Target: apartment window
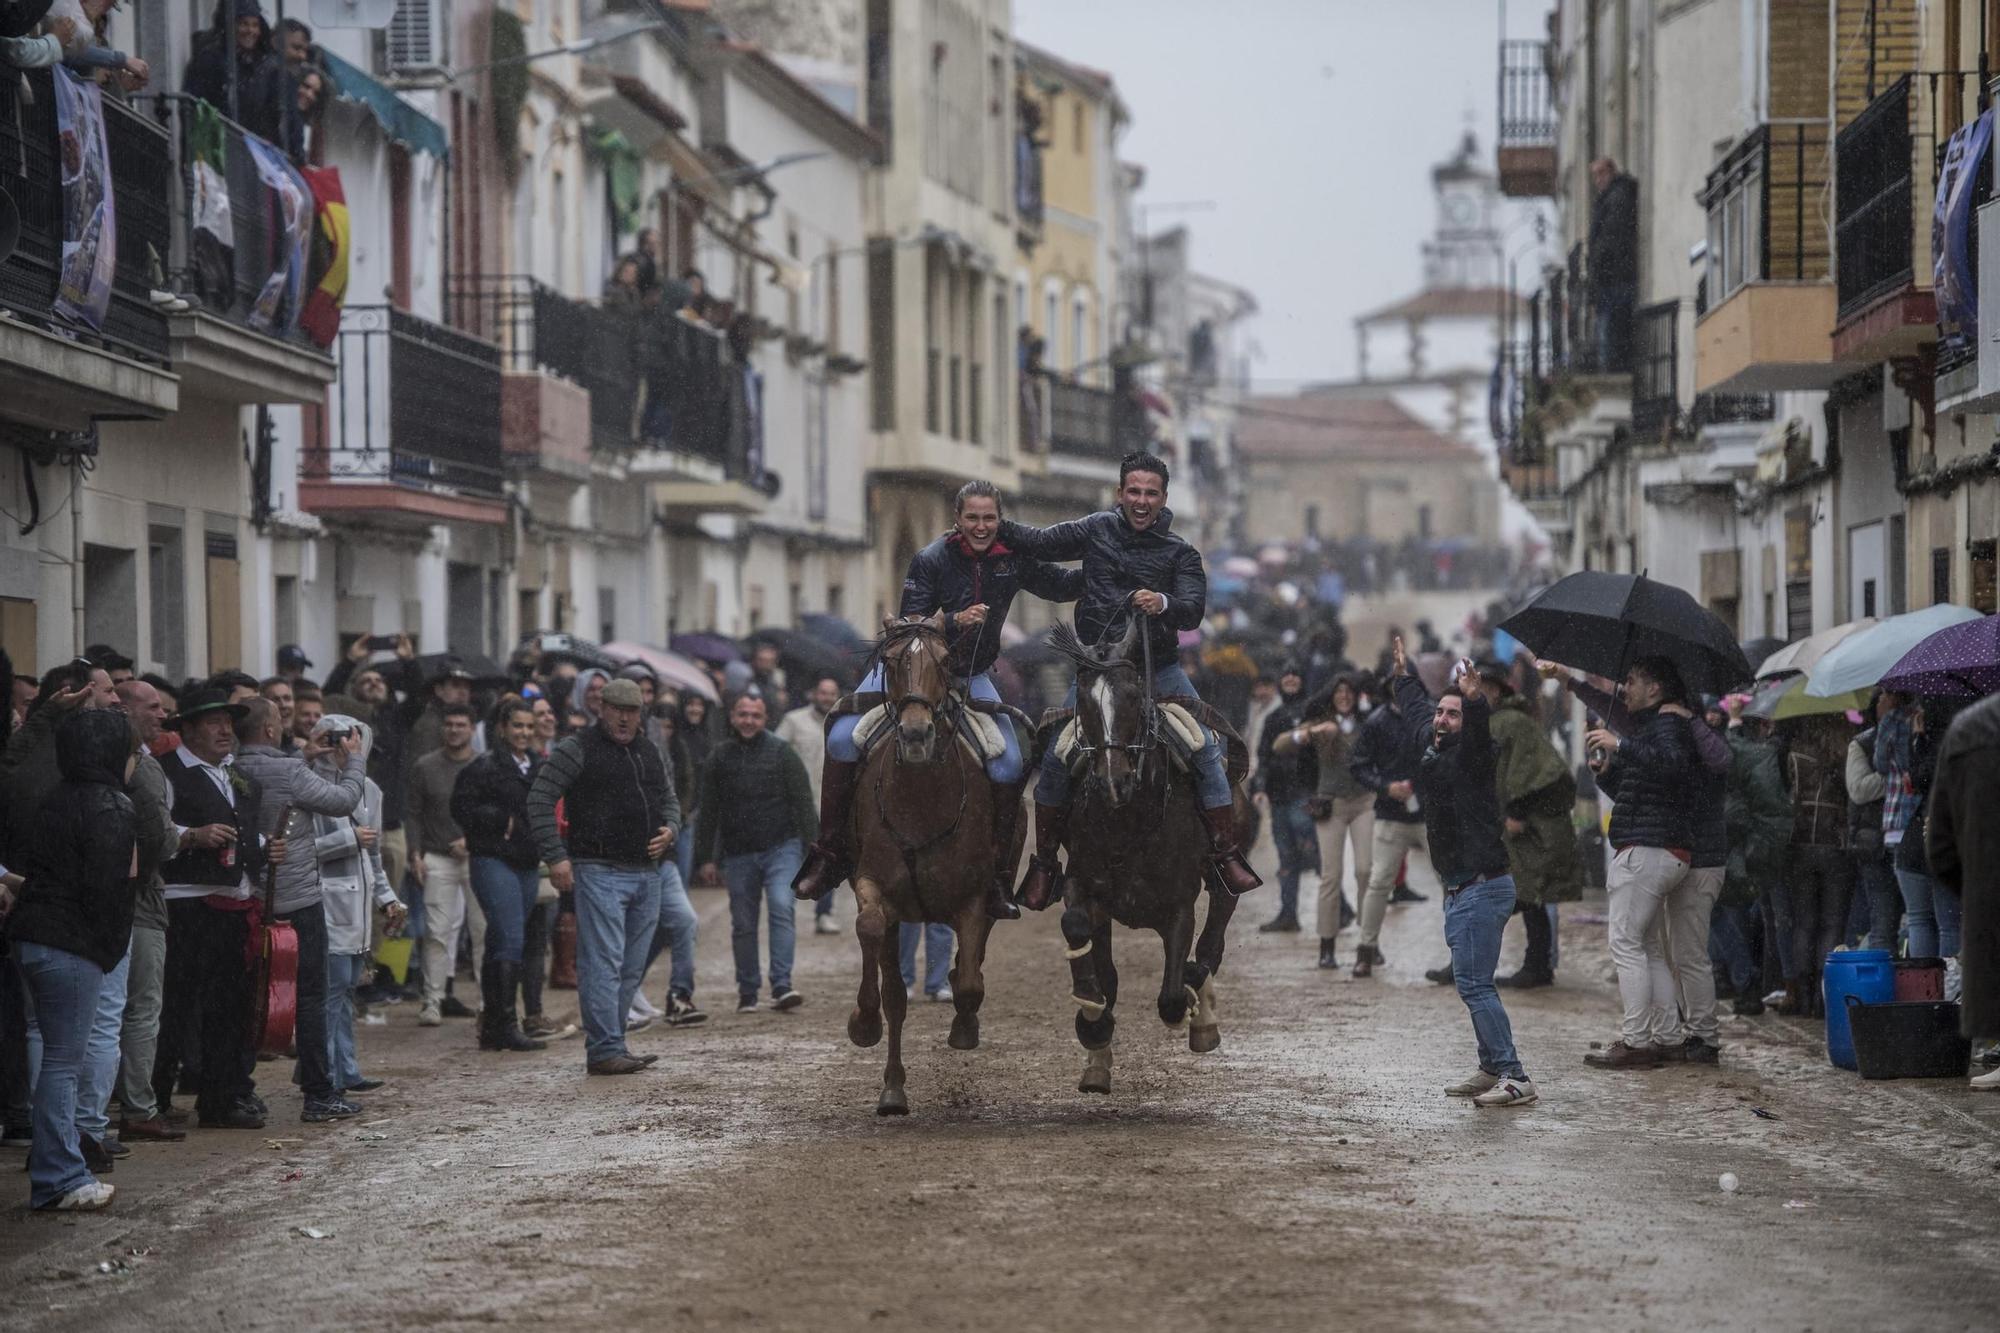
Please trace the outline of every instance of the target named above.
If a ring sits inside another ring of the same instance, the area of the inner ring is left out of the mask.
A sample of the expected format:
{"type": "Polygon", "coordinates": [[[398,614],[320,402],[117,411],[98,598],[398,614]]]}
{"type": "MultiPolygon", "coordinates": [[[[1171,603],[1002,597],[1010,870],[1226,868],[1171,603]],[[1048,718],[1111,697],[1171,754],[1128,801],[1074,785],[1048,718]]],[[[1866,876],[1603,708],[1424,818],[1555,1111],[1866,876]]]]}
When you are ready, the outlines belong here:
{"type": "Polygon", "coordinates": [[[1760,204],[1763,196],[1763,155],[1761,151],[1746,157],[1717,192],[1706,196],[1708,241],[1707,300],[1710,307],[1719,304],[1744,284],[1762,279],[1760,204]]]}
{"type": "Polygon", "coordinates": [[[1073,151],[1078,155],[1082,155],[1086,148],[1087,109],[1082,98],[1073,99],[1073,151]]]}
{"type": "Polygon", "coordinates": [[[1006,459],[1012,455],[1012,436],[1008,429],[1008,386],[1012,379],[1008,359],[1013,353],[1009,322],[1008,297],[1003,293],[996,294],[993,301],[992,335],[993,341],[990,355],[992,407],[991,419],[995,456],[999,459],[1006,459]]]}
{"type": "Polygon", "coordinates": [[[1062,324],[1061,319],[1061,294],[1059,285],[1052,279],[1045,287],[1043,298],[1042,334],[1046,342],[1044,353],[1044,363],[1052,368],[1062,364],[1060,346],[1062,324]]]}
{"type": "Polygon", "coordinates": [[[126,650],[136,646],[137,633],[136,554],[129,549],[87,544],[84,548],[84,634],[87,643],[104,643],[126,650]]]}
{"type": "Polygon", "coordinates": [[[484,573],[482,566],[452,562],[447,564],[447,649],[455,653],[484,652],[486,596],[484,573]]]}
{"type": "Polygon", "coordinates": [[[1904,614],[1907,610],[1907,584],[1908,578],[1906,540],[1906,516],[1896,513],[1888,518],[1887,557],[1887,602],[1890,614],[1904,614]]]}
{"type": "Polygon", "coordinates": [[[608,586],[599,586],[598,594],[599,642],[614,642],[619,637],[616,633],[616,589],[608,586]]]}
{"type": "Polygon", "coordinates": [[[1307,504],[1304,508],[1303,527],[1304,535],[1310,538],[1317,538],[1320,534],[1320,506],[1316,504],[1307,504]]]}
{"type": "Polygon", "coordinates": [[[274,577],[273,602],[273,634],[279,644],[296,643],[300,641],[299,603],[299,579],[292,575],[279,575],[274,577]]]}
{"type": "Polygon", "coordinates": [[[895,281],[895,254],[890,241],[871,243],[868,253],[868,301],[869,365],[872,429],[890,432],[896,428],[895,339],[896,302],[895,281]]]}
{"type": "Polygon", "coordinates": [[[178,681],[187,674],[186,649],[186,607],[183,532],[179,527],[155,525],[149,529],[148,556],[148,578],[151,609],[148,642],[148,658],[161,667],[168,678],[178,681]]]}
{"type": "Polygon", "coordinates": [[[552,263],[551,283],[560,290],[566,289],[564,269],[570,252],[566,241],[568,203],[564,172],[555,169],[552,173],[549,223],[552,263]]]}
{"type": "Polygon", "coordinates": [[[829,239],[826,253],[823,257],[826,276],[825,288],[826,300],[825,326],[820,336],[826,347],[829,355],[838,355],[842,347],[840,262],[837,243],[829,239]]]}
{"type": "Polygon", "coordinates": [[[1950,548],[1938,547],[1931,551],[1931,600],[1933,604],[1948,603],[1951,599],[1950,548]]]}
{"type": "Polygon", "coordinates": [[[1089,312],[1089,297],[1080,292],[1073,296],[1071,310],[1070,341],[1071,368],[1079,377],[1091,359],[1092,351],[1088,332],[1089,312]]]}
{"type": "MultiPolygon", "coordinates": [[[[800,333],[800,306],[799,291],[789,284],[785,289],[786,311],[786,326],[788,333],[800,333]]],[[[796,223],[790,223],[787,228],[786,247],[788,257],[796,263],[801,255],[799,236],[796,223]]]]}
{"type": "Polygon", "coordinates": [[[829,616],[844,618],[845,589],[843,584],[831,583],[826,588],[826,612],[829,616]]]}

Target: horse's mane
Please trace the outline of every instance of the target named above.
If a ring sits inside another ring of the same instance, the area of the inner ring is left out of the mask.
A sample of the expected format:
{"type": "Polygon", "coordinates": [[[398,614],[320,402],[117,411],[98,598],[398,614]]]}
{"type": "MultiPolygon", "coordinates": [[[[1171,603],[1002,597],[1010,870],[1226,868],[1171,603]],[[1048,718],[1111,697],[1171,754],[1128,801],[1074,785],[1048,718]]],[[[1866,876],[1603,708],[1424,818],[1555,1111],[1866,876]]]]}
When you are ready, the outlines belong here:
{"type": "Polygon", "coordinates": [[[1061,621],[1054,624],[1049,633],[1049,648],[1081,671],[1099,673],[1119,667],[1130,667],[1136,665],[1128,659],[1110,657],[1107,645],[1086,645],[1071,622],[1061,621]]]}

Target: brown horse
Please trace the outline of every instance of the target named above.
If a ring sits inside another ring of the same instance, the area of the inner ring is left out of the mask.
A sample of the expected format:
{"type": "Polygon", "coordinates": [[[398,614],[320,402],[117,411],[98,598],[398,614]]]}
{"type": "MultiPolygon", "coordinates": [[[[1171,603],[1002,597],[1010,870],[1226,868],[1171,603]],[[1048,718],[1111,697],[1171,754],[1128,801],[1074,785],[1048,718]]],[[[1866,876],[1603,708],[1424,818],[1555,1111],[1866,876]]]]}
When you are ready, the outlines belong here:
{"type": "MultiPolygon", "coordinates": [[[[1169,1027],[1187,1024],[1190,1050],[1206,1054],[1220,1045],[1215,984],[1236,899],[1211,887],[1206,919],[1197,940],[1194,922],[1209,860],[1207,839],[1196,812],[1194,777],[1170,757],[1166,720],[1160,713],[1135,646],[1141,631],[1136,621],[1119,642],[1085,647],[1067,625],[1059,625],[1050,643],[1077,666],[1077,748],[1084,771],[1074,798],[1070,850],[1061,925],[1071,966],[1077,1035],[1087,1054],[1079,1091],[1108,1094],[1118,981],[1111,951],[1111,924],[1155,931],[1162,941],[1165,962],[1157,1005],[1159,1016],[1169,1027]]],[[[1247,804],[1240,788],[1236,793],[1238,828],[1247,824],[1247,804]]]]}
{"type": "Polygon", "coordinates": [[[953,689],[942,616],[887,622],[876,647],[895,736],[878,740],[858,775],[854,807],[856,929],[863,951],[863,976],[847,1032],[854,1045],[872,1048],[883,1036],[882,1009],[887,1009],[889,1046],[877,1114],[908,1114],[901,1040],[908,999],[899,963],[899,926],[903,923],[943,923],[955,928],[958,947],[951,982],[956,1013],[948,1038],[951,1048],[968,1051],[978,1046],[984,955],[991,922],[984,903],[998,865],[1018,862],[1021,834],[1010,849],[993,847],[992,801],[1007,790],[990,782],[983,762],[960,741],[967,733],[963,698],[953,689]]]}

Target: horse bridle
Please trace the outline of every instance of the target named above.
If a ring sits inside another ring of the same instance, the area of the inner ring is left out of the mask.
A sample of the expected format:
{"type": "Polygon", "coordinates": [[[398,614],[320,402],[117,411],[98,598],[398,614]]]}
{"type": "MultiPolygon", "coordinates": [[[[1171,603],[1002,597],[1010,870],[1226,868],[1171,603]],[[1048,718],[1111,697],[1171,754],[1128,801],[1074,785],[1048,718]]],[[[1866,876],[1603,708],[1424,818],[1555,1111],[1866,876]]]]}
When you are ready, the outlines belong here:
{"type": "MultiPolygon", "coordinates": [[[[917,841],[910,840],[894,825],[883,790],[890,765],[878,766],[875,780],[877,806],[882,824],[898,847],[913,875],[915,855],[953,836],[963,821],[970,788],[961,769],[958,807],[950,823],[937,833],[917,841]]],[[[940,662],[946,682],[944,698],[939,703],[914,692],[890,698],[888,704],[893,718],[912,703],[922,705],[931,713],[933,726],[943,731],[941,753],[948,754],[960,739],[968,738],[961,709],[955,706],[948,662],[940,662]]],[[[878,659],[887,671],[887,650],[898,643],[922,641],[927,631],[934,632],[927,621],[911,621],[887,631],[878,650],[878,659]]]]}
{"type": "MultiPolygon", "coordinates": [[[[1142,702],[1142,720],[1140,740],[1119,746],[1089,744],[1081,725],[1077,727],[1075,752],[1084,758],[1087,767],[1090,756],[1107,749],[1123,749],[1138,769],[1143,766],[1148,754],[1161,740],[1161,731],[1158,704],[1153,692],[1153,666],[1150,636],[1141,623],[1142,663],[1137,663],[1124,659],[1098,664],[1099,675],[1122,669],[1138,672],[1143,664],[1144,671],[1141,680],[1142,702]]],[[[1101,645],[1112,627],[1108,625],[1095,646],[1101,645]]]]}

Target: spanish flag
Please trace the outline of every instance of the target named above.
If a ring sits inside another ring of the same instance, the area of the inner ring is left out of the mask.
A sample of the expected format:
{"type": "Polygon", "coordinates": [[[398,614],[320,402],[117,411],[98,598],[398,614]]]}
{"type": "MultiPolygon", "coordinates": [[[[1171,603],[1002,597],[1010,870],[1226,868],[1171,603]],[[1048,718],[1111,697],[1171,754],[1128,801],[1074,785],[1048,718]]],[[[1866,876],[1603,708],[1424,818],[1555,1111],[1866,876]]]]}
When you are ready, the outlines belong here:
{"type": "Polygon", "coordinates": [[[331,348],[338,331],[348,283],[351,248],[350,218],[338,169],[333,167],[305,167],[299,168],[313,195],[315,216],[307,272],[311,286],[298,325],[320,348],[331,348]]]}

